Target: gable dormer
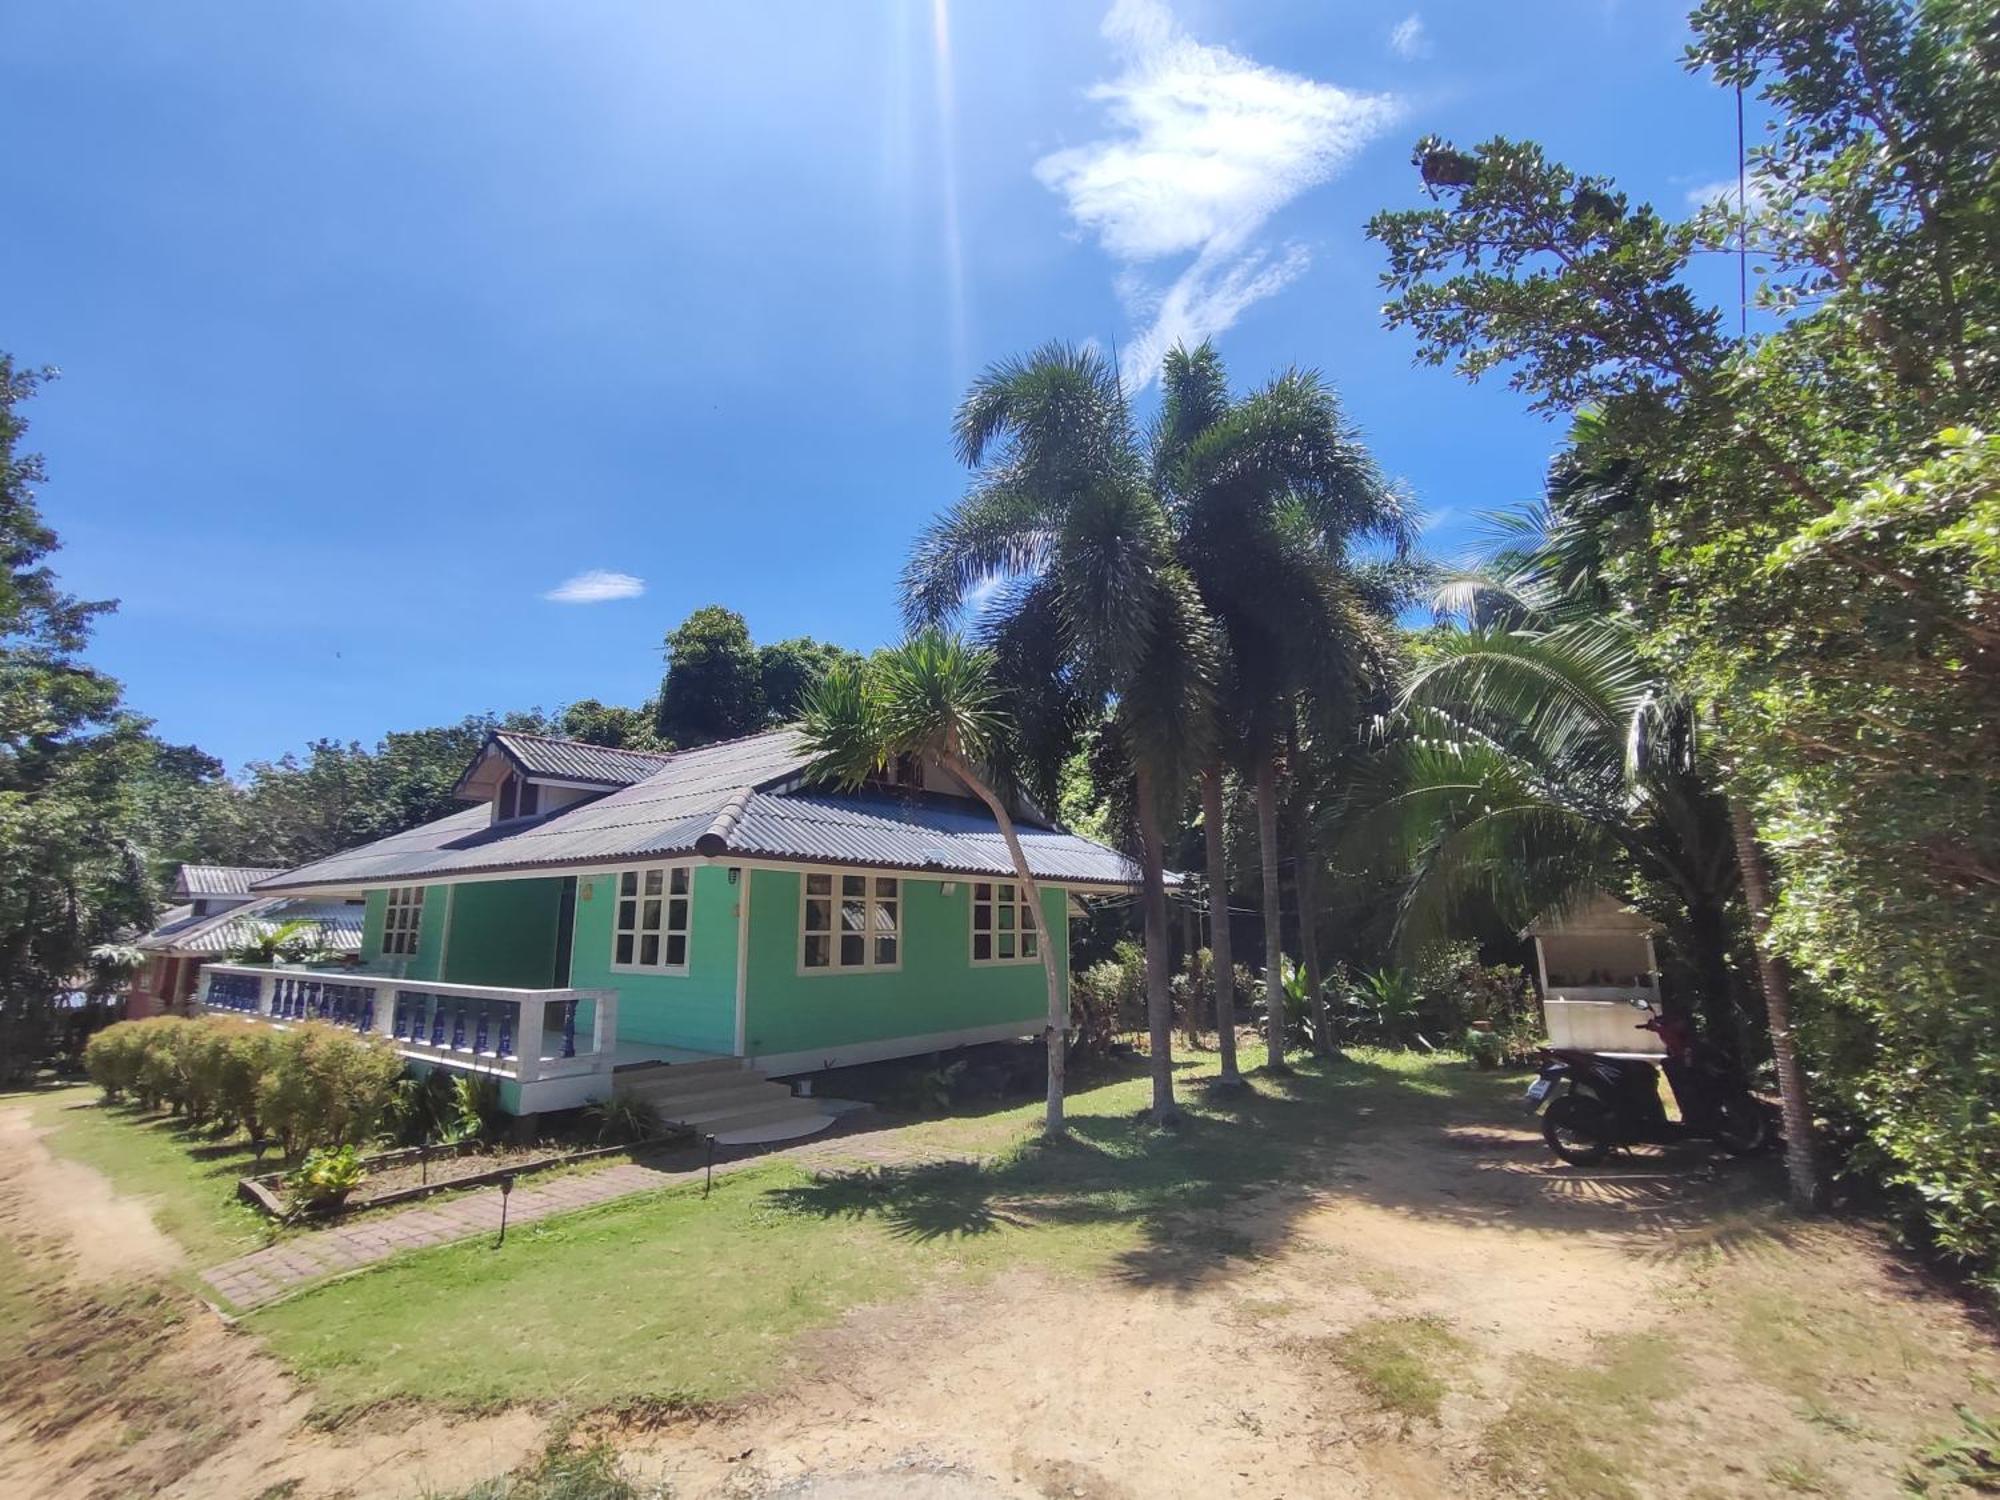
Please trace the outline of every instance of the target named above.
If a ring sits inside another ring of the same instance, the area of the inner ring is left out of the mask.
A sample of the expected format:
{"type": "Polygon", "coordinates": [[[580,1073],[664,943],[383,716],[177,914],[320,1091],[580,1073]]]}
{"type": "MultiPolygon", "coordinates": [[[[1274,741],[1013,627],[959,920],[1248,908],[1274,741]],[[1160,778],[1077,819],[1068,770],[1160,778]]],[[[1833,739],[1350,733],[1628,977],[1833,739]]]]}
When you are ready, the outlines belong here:
{"type": "Polygon", "coordinates": [[[508,731],[493,731],[453,790],[461,801],[489,804],[494,825],[545,817],[648,778],[666,764],[668,757],[659,753],[622,750],[508,731]]]}

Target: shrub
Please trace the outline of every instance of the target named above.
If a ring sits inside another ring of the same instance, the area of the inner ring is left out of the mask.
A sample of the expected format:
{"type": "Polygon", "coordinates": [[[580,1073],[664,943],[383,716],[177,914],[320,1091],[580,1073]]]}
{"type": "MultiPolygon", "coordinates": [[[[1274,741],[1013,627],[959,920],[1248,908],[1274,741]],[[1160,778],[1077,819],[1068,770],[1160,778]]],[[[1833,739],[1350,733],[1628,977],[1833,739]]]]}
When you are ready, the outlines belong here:
{"type": "Polygon", "coordinates": [[[141,1041],[142,1055],[135,1084],[135,1092],[142,1105],[154,1111],[166,1105],[178,1114],[184,1103],[184,1077],[181,1065],[182,1038],[195,1023],[180,1017],[159,1016],[135,1023],[143,1029],[141,1041]]]}
{"type": "Polygon", "coordinates": [[[342,1202],[364,1179],[367,1174],[353,1145],[309,1151],[300,1169],[286,1177],[287,1208],[291,1213],[328,1208],[342,1202]]]}
{"type": "Polygon", "coordinates": [[[489,1074],[461,1074],[454,1075],[453,1084],[455,1116],[452,1133],[455,1139],[486,1139],[497,1133],[507,1116],[502,1106],[499,1080],[489,1074]]]}
{"type": "Polygon", "coordinates": [[[1464,1049],[1476,1066],[1483,1070],[1491,1070],[1500,1067],[1506,1056],[1505,1040],[1496,1032],[1472,1029],[1465,1034],[1464,1049]]]}
{"type": "Polygon", "coordinates": [[[376,1135],[388,1115],[403,1067],[401,1058],[384,1038],[363,1036],[322,1024],[304,1023],[275,1034],[267,1066],[256,1088],[255,1110],[264,1127],[275,1135],[288,1159],[314,1146],[360,1145],[376,1135]]]}
{"type": "Polygon", "coordinates": [[[433,1068],[422,1074],[405,1076],[397,1083],[390,1110],[391,1129],[397,1140],[404,1145],[417,1145],[454,1138],[457,1133],[458,1111],[457,1095],[452,1075],[443,1069],[433,1068]]]}
{"type": "Polygon", "coordinates": [[[84,1055],[85,1068],[91,1080],[102,1092],[107,1101],[115,1101],[136,1090],[145,1054],[145,1034],[142,1022],[117,1022],[94,1034],[86,1045],[84,1055]]]}
{"type": "Polygon", "coordinates": [[[226,1035],[217,1087],[216,1110],[220,1117],[253,1139],[262,1137],[256,1098],[262,1077],[270,1067],[277,1035],[260,1026],[215,1022],[216,1027],[234,1033],[226,1035]]]}
{"type": "Polygon", "coordinates": [[[658,1108],[648,1100],[629,1096],[615,1096],[611,1099],[590,1105],[585,1112],[594,1127],[596,1139],[606,1145],[649,1140],[661,1134],[662,1124],[658,1108]]]}

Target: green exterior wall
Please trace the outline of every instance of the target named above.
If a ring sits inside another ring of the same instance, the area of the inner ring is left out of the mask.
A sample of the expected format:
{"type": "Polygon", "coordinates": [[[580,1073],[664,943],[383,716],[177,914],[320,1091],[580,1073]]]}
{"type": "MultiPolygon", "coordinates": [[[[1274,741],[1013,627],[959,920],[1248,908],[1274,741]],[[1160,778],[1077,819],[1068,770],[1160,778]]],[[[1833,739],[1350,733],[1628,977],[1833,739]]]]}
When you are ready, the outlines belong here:
{"type": "Polygon", "coordinates": [[[638,1042],[729,1055],[735,1052],[737,927],[740,884],[731,884],[727,868],[699,865],[692,872],[687,975],[624,972],[612,970],[616,876],[608,873],[579,876],[570,983],[575,988],[613,988],[619,992],[618,1033],[620,1042],[638,1042]]]}
{"type": "MultiPolygon", "coordinates": [[[[1027,1031],[1039,1029],[1046,1016],[1046,987],[1040,962],[974,966],[970,960],[971,881],[956,879],[948,896],[939,880],[902,880],[902,965],[898,970],[799,973],[800,875],[789,871],[753,871],[746,1051],[754,1057],[1018,1023],[1027,1031]]],[[[1062,889],[1042,890],[1043,930],[1055,935],[1058,966],[1067,985],[1066,897],[1062,889]]]]}
{"type": "MultiPolygon", "coordinates": [[[[415,956],[398,956],[406,961],[405,976],[412,979],[440,980],[439,966],[445,955],[446,885],[426,886],[419,926],[419,946],[415,956]]],[[[387,897],[387,889],[373,889],[366,892],[361,959],[369,968],[383,968],[397,961],[383,954],[382,939],[387,897]]]]}
{"type": "Polygon", "coordinates": [[[562,882],[561,878],[464,883],[449,888],[450,935],[444,958],[445,982],[536,989],[553,988],[562,882]]]}

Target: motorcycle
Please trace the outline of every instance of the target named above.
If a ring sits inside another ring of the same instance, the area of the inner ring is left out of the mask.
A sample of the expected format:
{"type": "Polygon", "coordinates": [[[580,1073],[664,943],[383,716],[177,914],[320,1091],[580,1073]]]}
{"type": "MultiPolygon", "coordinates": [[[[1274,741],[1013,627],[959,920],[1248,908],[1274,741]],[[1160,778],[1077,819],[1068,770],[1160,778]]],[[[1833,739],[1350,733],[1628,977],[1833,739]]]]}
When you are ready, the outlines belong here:
{"type": "MultiPolygon", "coordinates": [[[[1667,1049],[1659,1069],[1649,1059],[1564,1048],[1548,1048],[1550,1060],[1527,1091],[1525,1104],[1531,1113],[1543,1111],[1543,1137],[1554,1154],[1571,1165],[1598,1165],[1614,1150],[1637,1144],[1664,1144],[1686,1140],[1710,1140],[1732,1155],[1748,1155],[1766,1148],[1771,1134],[1768,1113],[1731,1070],[1699,1042],[1688,1023],[1654,1013],[1634,1029],[1659,1034],[1667,1049]],[[1669,1120],[1658,1087],[1662,1068],[1682,1118],[1669,1120]]],[[[1651,1013],[1651,1002],[1639,997],[1632,1004],[1651,1013]]]]}

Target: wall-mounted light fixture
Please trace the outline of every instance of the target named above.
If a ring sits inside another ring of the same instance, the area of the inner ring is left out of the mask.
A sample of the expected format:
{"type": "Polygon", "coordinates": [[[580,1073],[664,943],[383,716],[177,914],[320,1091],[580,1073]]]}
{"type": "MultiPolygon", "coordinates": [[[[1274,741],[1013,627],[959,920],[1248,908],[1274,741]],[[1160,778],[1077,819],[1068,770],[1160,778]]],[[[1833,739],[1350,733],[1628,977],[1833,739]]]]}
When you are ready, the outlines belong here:
{"type": "Polygon", "coordinates": [[[733,886],[738,884],[741,873],[741,867],[732,867],[728,868],[728,883],[733,886]]]}
{"type": "Polygon", "coordinates": [[[955,894],[956,887],[956,883],[948,881],[942,883],[940,887],[941,895],[948,898],[955,894]]]}

